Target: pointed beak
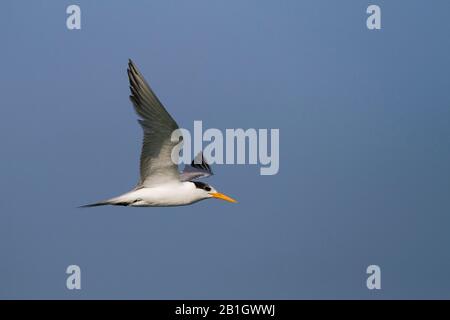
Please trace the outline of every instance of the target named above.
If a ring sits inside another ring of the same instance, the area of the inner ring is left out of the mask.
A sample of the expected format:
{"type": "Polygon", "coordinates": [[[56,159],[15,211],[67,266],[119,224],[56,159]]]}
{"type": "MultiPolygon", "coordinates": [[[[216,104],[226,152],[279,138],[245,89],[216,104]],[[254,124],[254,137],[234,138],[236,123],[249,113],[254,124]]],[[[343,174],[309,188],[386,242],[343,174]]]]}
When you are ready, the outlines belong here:
{"type": "Polygon", "coordinates": [[[217,193],[211,193],[212,197],[219,199],[220,199],[234,203],[237,203],[237,201],[221,193],[215,192],[217,193]]]}

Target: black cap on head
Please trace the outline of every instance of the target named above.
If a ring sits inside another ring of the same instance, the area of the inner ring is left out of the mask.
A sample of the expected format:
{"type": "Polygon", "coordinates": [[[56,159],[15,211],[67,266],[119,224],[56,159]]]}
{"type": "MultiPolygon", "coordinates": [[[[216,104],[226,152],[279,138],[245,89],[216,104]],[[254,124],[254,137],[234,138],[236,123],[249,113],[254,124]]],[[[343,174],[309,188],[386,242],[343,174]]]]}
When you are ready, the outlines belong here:
{"type": "Polygon", "coordinates": [[[211,187],[207,184],[199,181],[190,181],[195,184],[196,188],[205,190],[206,191],[211,191],[211,187]]]}

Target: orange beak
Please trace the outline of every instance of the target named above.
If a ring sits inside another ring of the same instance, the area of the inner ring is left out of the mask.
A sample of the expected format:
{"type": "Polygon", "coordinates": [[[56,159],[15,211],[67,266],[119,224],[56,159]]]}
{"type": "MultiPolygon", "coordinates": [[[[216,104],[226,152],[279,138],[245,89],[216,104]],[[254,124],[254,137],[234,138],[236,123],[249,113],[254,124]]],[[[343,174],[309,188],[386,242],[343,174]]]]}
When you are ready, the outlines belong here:
{"type": "Polygon", "coordinates": [[[237,201],[221,193],[217,193],[219,192],[215,193],[210,194],[215,198],[220,199],[234,203],[237,203],[237,201]]]}

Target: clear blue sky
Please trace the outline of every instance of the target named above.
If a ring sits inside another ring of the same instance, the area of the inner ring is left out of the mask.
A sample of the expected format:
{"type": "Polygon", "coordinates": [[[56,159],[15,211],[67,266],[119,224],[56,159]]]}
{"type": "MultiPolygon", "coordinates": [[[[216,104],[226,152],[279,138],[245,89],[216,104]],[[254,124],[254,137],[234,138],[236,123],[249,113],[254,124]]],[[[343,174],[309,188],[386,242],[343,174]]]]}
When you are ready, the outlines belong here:
{"type": "Polygon", "coordinates": [[[0,137],[1,156],[0,175],[0,298],[153,298],[236,298],[450,298],[450,232],[450,86],[449,1],[255,1],[2,1],[0,15],[0,137]],[[214,165],[215,176],[207,181],[240,201],[237,205],[213,200],[178,208],[141,208],[105,207],[83,210],[76,206],[122,193],[137,183],[141,133],[129,100],[126,67],[128,57],[133,59],[181,126],[191,128],[194,120],[202,120],[205,127],[226,128],[280,128],[280,174],[260,177],[258,166],[214,165]],[[67,291],[65,268],[72,263],[82,267],[82,291],[67,291]],[[372,263],[382,267],[382,291],[367,291],[365,269],[372,263]],[[367,5],[378,4],[382,10],[382,31],[369,31],[365,25],[367,5]],[[82,30],[66,30],[66,6],[76,3],[82,7],[82,30]]]}

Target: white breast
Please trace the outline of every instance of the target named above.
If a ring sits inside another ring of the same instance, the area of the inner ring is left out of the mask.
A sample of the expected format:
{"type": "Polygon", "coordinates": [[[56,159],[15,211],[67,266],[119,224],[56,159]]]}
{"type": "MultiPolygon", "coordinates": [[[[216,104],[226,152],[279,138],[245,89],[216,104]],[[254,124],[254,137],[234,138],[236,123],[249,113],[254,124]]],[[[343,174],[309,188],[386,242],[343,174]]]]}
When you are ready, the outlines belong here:
{"type": "Polygon", "coordinates": [[[190,204],[206,198],[205,193],[195,187],[194,183],[188,182],[177,182],[146,188],[142,188],[135,190],[123,195],[120,200],[123,201],[129,202],[131,206],[177,206],[190,204]]]}

